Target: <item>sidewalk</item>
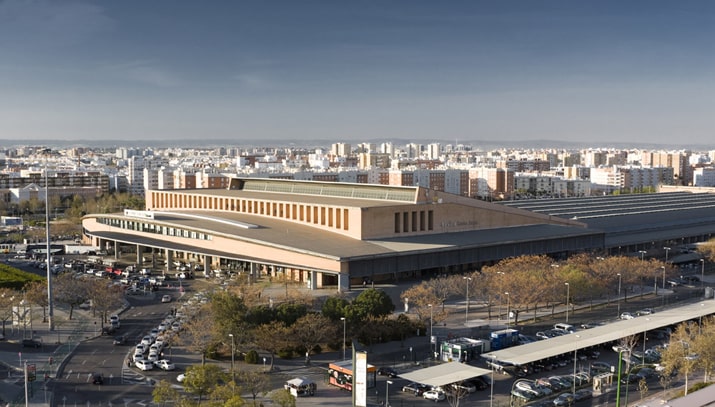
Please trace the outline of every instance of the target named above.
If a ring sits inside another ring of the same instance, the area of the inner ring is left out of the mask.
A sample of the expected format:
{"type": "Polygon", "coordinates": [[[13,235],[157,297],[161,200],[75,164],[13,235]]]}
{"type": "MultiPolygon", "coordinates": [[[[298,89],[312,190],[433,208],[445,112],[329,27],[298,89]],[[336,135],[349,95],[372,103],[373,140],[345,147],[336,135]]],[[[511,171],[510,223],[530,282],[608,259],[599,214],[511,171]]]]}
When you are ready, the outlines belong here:
{"type": "MultiPolygon", "coordinates": [[[[25,405],[24,369],[27,363],[28,373],[31,377],[33,367],[35,372],[35,379],[28,388],[29,406],[49,406],[53,395],[45,390],[45,381],[56,377],[57,373],[61,368],[67,356],[71,354],[81,341],[101,335],[100,327],[94,323],[99,319],[92,316],[92,311],[77,309],[73,310],[73,320],[68,320],[69,310],[54,308],[55,324],[55,331],[49,331],[48,324],[40,318],[29,327],[6,326],[6,341],[0,344],[0,361],[7,373],[0,379],[0,398],[12,406],[25,405]],[[36,339],[42,344],[39,348],[22,347],[22,341],[23,337],[36,339]]],[[[124,308],[114,312],[121,313],[124,308]]]]}

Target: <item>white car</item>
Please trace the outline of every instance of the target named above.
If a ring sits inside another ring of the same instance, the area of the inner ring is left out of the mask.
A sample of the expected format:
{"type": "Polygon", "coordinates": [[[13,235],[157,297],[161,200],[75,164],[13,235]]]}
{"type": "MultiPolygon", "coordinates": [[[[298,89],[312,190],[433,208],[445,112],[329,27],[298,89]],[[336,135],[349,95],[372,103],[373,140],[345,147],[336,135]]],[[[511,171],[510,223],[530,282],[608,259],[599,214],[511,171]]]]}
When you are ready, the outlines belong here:
{"type": "Polygon", "coordinates": [[[150,352],[147,358],[148,361],[151,362],[156,362],[159,360],[159,356],[158,352],[150,352]]]}
{"type": "Polygon", "coordinates": [[[620,315],[620,319],[623,320],[628,320],[633,319],[636,317],[629,312],[624,312],[620,315]]]}
{"type": "Polygon", "coordinates": [[[444,400],[446,397],[444,392],[437,390],[428,390],[423,393],[423,398],[429,400],[435,401],[435,402],[444,400]]]}
{"type": "Polygon", "coordinates": [[[162,359],[155,362],[154,363],[157,368],[162,369],[160,370],[170,371],[175,369],[175,365],[169,360],[165,359],[162,359]]]}
{"type": "Polygon", "coordinates": [[[135,363],[135,367],[143,371],[153,370],[153,366],[152,362],[145,360],[136,360],[135,363]]]}
{"type": "Polygon", "coordinates": [[[147,335],[143,337],[141,341],[141,344],[146,346],[148,348],[153,342],[153,337],[149,335],[147,335]]]}
{"type": "Polygon", "coordinates": [[[162,304],[163,303],[167,303],[171,302],[172,298],[170,295],[163,295],[161,299],[162,304]]]}
{"type": "Polygon", "coordinates": [[[178,383],[183,383],[185,379],[185,374],[183,373],[181,374],[179,374],[176,379],[178,383]]]}

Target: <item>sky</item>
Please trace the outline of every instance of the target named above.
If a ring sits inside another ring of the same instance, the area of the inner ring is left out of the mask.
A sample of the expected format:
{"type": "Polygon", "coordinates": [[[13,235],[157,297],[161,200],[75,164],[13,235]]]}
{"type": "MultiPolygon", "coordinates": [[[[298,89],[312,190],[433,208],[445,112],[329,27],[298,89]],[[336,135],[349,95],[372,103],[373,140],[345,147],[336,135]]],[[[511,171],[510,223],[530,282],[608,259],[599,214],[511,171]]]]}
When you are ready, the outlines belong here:
{"type": "Polygon", "coordinates": [[[0,140],[153,140],[250,139],[273,140],[328,139],[338,141],[399,138],[418,141],[463,140],[544,140],[681,144],[710,142],[715,128],[715,2],[708,0],[551,1],[413,0],[255,0],[101,0],[0,0],[0,140]]]}

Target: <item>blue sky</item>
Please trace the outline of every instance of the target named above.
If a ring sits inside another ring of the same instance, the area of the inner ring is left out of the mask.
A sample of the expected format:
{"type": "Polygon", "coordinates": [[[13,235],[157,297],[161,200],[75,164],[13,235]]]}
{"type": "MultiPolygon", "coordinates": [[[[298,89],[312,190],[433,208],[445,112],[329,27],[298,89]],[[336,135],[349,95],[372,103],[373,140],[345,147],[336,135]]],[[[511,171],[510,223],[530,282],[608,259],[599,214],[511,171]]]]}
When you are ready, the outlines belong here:
{"type": "Polygon", "coordinates": [[[419,140],[551,140],[683,144],[711,141],[715,123],[715,1],[448,1],[396,0],[256,1],[108,0],[102,1],[0,0],[0,139],[104,140],[231,139],[329,139],[338,141],[397,138],[419,140]]]}

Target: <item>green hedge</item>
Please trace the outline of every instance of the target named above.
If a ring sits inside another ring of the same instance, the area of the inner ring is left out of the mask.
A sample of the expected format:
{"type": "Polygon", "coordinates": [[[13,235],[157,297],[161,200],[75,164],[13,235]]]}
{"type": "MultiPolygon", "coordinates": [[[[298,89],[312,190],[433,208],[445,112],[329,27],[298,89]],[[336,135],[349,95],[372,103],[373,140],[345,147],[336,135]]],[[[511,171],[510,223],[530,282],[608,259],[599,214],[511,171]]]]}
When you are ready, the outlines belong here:
{"type": "Polygon", "coordinates": [[[0,288],[6,288],[16,290],[22,290],[27,283],[35,281],[42,281],[46,280],[45,278],[10,266],[6,264],[0,264],[0,288]]]}

